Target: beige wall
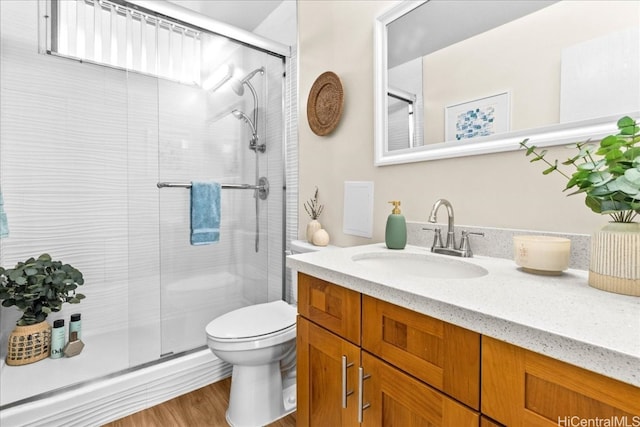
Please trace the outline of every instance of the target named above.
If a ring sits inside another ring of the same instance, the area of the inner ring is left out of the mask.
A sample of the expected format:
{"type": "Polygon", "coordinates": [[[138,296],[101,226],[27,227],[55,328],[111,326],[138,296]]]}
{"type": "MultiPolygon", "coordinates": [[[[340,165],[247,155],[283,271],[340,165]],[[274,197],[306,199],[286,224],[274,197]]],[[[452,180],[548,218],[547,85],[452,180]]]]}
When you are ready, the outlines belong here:
{"type": "MultiPolygon", "coordinates": [[[[298,0],[299,56],[299,72],[300,212],[299,237],[303,237],[308,218],[301,204],[313,195],[315,185],[319,188],[320,202],[326,206],[320,220],[331,236],[333,245],[346,246],[384,241],[385,220],[392,208],[386,202],[395,199],[402,201],[403,212],[409,221],[426,221],[432,204],[440,197],[449,199],[454,206],[457,224],[564,232],[591,233],[609,219],[590,212],[580,196],[567,197],[562,191],[566,181],[559,175],[541,176],[541,164],[530,165],[522,152],[515,152],[379,167],[373,167],[373,24],[376,14],[396,3],[392,1],[334,0],[298,0]],[[344,112],[340,124],[332,134],[322,137],[315,135],[309,127],[306,116],[307,97],[315,79],[324,71],[332,71],[340,76],[345,92],[344,112]],[[374,209],[374,233],[373,240],[347,235],[342,232],[344,180],[371,181],[375,182],[374,209]]],[[[564,148],[556,148],[549,153],[563,159],[573,152],[564,148]]],[[[442,211],[440,220],[446,219],[442,211]]]]}

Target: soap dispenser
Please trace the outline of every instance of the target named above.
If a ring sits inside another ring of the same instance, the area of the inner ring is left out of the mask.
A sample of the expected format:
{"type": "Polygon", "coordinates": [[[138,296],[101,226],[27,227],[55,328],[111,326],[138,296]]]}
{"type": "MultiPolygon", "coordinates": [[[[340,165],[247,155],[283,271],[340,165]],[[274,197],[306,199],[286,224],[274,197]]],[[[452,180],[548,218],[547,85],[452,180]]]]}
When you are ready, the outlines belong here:
{"type": "Polygon", "coordinates": [[[401,203],[400,201],[390,201],[389,203],[394,206],[392,213],[388,216],[385,231],[385,242],[388,249],[405,249],[407,238],[407,233],[405,217],[402,215],[399,207],[401,203]]]}

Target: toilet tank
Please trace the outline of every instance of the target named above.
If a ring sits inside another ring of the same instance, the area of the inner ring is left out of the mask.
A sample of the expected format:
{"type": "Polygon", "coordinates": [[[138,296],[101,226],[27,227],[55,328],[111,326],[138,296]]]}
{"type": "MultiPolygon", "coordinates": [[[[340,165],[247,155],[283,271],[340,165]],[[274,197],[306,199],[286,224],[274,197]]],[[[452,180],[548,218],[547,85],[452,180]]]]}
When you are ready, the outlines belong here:
{"type": "Polygon", "coordinates": [[[292,254],[296,254],[314,252],[327,249],[335,248],[337,247],[332,245],[322,246],[317,246],[310,243],[305,240],[291,240],[290,246],[292,254]]]}
{"type": "MultiPolygon", "coordinates": [[[[290,249],[292,255],[304,253],[315,252],[323,250],[329,250],[337,248],[337,246],[329,245],[323,247],[314,245],[310,243],[305,240],[293,240],[290,244],[290,249]]],[[[292,269],[291,271],[292,285],[292,304],[297,306],[298,291],[297,284],[297,271],[292,269]]]]}

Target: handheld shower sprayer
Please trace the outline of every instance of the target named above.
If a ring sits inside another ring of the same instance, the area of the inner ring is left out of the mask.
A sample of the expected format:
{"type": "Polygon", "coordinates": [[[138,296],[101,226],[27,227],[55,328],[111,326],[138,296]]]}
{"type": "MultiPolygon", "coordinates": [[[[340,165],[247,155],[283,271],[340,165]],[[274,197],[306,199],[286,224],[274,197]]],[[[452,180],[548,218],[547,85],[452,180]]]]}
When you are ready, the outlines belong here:
{"type": "Polygon", "coordinates": [[[231,87],[238,96],[242,96],[244,93],[244,86],[248,87],[253,97],[254,104],[253,115],[253,120],[249,119],[244,113],[236,109],[231,112],[236,118],[244,120],[251,128],[253,137],[250,142],[250,149],[251,149],[257,152],[265,152],[266,148],[266,144],[258,144],[259,137],[257,133],[258,125],[258,98],[255,89],[250,81],[257,73],[264,74],[266,68],[260,67],[247,74],[242,80],[234,79],[231,80],[231,87]]]}
{"type": "Polygon", "coordinates": [[[242,120],[246,122],[249,126],[251,129],[253,135],[256,136],[257,133],[255,128],[251,120],[246,114],[239,110],[235,109],[232,112],[233,116],[237,118],[238,120],[242,120]]]}
{"type": "Polygon", "coordinates": [[[241,80],[236,79],[232,79],[230,84],[232,89],[238,96],[242,96],[244,93],[244,86],[248,87],[252,95],[254,103],[252,128],[254,129],[254,137],[249,147],[253,150],[257,150],[261,152],[265,152],[265,144],[257,145],[258,139],[257,131],[258,125],[258,97],[255,89],[250,81],[255,75],[259,73],[263,75],[266,69],[262,66],[252,71],[241,80]]]}
{"type": "Polygon", "coordinates": [[[235,109],[231,112],[234,117],[247,123],[250,128],[252,133],[252,137],[250,143],[250,149],[256,151],[256,150],[260,152],[265,152],[266,148],[265,144],[257,144],[259,138],[257,133],[257,129],[251,119],[244,113],[237,109],[235,109]]]}
{"type": "MultiPolygon", "coordinates": [[[[253,120],[244,113],[238,109],[234,109],[230,112],[236,119],[244,121],[250,128],[252,135],[250,141],[249,148],[255,152],[255,171],[256,183],[261,185],[266,178],[259,176],[259,152],[263,154],[266,150],[266,144],[258,144],[259,139],[258,132],[258,97],[255,89],[250,81],[255,75],[259,73],[263,75],[265,71],[264,65],[252,71],[240,80],[233,77],[234,66],[231,64],[221,70],[214,78],[212,77],[206,86],[210,89],[214,91],[228,82],[232,90],[239,96],[244,96],[244,86],[248,86],[253,98],[253,120]]],[[[259,246],[259,200],[265,200],[257,189],[254,193],[255,203],[256,219],[255,251],[258,252],[259,246]]]]}

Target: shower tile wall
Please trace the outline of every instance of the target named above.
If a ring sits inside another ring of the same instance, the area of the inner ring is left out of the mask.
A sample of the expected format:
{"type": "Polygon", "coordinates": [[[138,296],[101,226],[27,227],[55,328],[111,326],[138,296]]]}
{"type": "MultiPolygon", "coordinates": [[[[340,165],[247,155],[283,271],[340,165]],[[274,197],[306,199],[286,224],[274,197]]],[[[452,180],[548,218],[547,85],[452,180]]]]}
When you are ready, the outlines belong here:
{"type": "MultiPolygon", "coordinates": [[[[117,371],[129,367],[128,339],[135,332],[126,330],[133,320],[129,315],[130,308],[138,321],[145,315],[146,300],[134,299],[129,282],[130,258],[142,260],[147,253],[130,254],[130,250],[142,250],[157,237],[146,233],[139,219],[132,220],[128,203],[130,198],[142,203],[140,217],[149,212],[147,201],[153,203],[153,189],[143,192],[128,186],[135,157],[129,158],[129,147],[138,142],[129,139],[129,104],[127,75],[120,71],[38,54],[37,1],[1,1],[0,5],[2,46],[0,132],[1,184],[11,235],[1,241],[1,266],[12,267],[18,261],[47,252],[54,258],[72,264],[84,273],[86,283],[81,291],[88,296],[79,306],[67,305],[62,312],[51,314],[49,321],[61,318],[68,320],[70,314],[77,311],[83,313],[83,328],[87,354],[93,355],[98,362],[90,373],[66,369],[52,369],[53,360],[43,360],[30,369],[1,366],[3,380],[0,385],[0,403],[24,393],[38,392],[39,382],[30,381],[33,387],[16,387],[14,380],[45,377],[63,384],[117,371]],[[135,234],[129,237],[129,229],[136,229],[135,234]],[[116,337],[119,346],[112,347],[116,337]]],[[[3,308],[0,312],[0,358],[5,359],[7,337],[19,315],[17,311],[3,308]]],[[[158,279],[148,275],[136,284],[136,292],[145,293],[143,288],[158,279]]],[[[144,123],[149,117],[142,115],[138,119],[144,123]]],[[[144,273],[136,270],[138,278],[144,273]]]]}

